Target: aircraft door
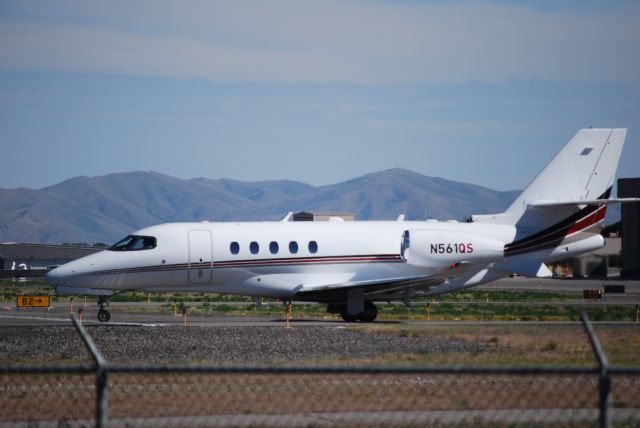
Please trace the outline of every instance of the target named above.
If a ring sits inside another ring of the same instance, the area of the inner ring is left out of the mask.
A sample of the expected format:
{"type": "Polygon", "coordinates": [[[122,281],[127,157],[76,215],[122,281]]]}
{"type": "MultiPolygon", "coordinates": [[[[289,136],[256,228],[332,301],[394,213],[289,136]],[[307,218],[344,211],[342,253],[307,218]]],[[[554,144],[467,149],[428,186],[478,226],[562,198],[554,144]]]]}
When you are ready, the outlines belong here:
{"type": "Polygon", "coordinates": [[[194,283],[207,283],[211,281],[212,277],[213,257],[211,232],[204,230],[192,230],[188,232],[189,252],[189,282],[194,283]]]}

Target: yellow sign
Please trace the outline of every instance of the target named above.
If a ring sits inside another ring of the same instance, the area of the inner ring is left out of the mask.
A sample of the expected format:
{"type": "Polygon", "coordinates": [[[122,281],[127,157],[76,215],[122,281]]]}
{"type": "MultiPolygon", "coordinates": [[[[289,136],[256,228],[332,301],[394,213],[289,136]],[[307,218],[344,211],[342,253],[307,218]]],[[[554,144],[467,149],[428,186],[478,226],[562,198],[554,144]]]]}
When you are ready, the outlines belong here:
{"type": "Polygon", "coordinates": [[[17,296],[17,307],[49,307],[50,303],[50,296],[17,296]]]}

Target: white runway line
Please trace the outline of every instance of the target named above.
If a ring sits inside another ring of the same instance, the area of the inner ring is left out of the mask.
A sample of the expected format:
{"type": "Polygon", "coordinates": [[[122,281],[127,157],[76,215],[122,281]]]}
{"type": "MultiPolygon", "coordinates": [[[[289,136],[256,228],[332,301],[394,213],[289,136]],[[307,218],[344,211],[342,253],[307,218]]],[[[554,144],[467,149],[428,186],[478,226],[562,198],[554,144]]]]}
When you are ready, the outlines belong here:
{"type": "MultiPolygon", "coordinates": [[[[117,322],[101,323],[97,321],[89,320],[84,320],[83,323],[88,323],[98,325],[109,325],[132,326],[155,327],[160,327],[169,326],[169,324],[145,323],[123,322],[117,322]]],[[[70,318],[57,318],[47,317],[25,316],[16,316],[0,315],[0,318],[11,319],[26,319],[42,321],[71,322],[70,318]]]]}

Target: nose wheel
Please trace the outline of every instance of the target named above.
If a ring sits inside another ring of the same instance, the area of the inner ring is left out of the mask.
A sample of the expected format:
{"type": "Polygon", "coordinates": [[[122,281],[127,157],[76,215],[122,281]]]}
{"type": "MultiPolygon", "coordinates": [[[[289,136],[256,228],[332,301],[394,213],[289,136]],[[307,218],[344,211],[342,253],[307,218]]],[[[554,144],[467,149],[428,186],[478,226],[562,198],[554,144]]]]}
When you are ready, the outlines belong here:
{"type": "Polygon", "coordinates": [[[111,315],[109,311],[105,309],[109,304],[104,297],[99,297],[98,305],[99,307],[97,315],[98,320],[101,322],[107,322],[111,319],[111,315]]]}

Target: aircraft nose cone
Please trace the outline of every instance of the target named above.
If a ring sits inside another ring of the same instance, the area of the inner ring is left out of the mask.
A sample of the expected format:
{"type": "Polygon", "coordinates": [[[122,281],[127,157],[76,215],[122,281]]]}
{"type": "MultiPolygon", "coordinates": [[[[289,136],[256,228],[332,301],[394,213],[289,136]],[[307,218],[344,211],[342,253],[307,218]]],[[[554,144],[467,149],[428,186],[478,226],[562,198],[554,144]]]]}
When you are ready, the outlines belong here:
{"type": "Polygon", "coordinates": [[[56,272],[57,268],[47,272],[44,276],[44,282],[48,285],[52,286],[57,285],[57,282],[58,276],[56,272]]]}
{"type": "Polygon", "coordinates": [[[51,286],[55,286],[62,285],[65,280],[66,274],[63,268],[59,267],[54,269],[47,272],[44,276],[44,282],[51,286]]]}

